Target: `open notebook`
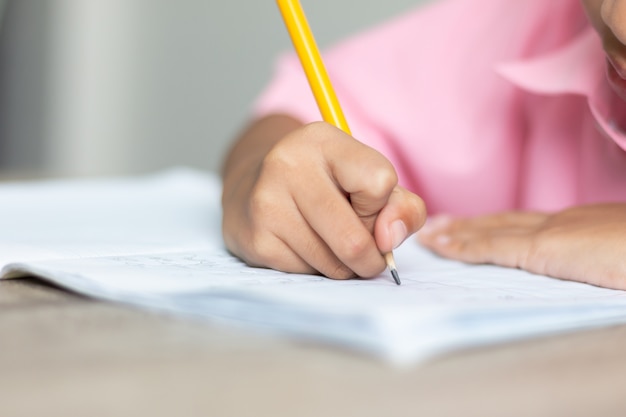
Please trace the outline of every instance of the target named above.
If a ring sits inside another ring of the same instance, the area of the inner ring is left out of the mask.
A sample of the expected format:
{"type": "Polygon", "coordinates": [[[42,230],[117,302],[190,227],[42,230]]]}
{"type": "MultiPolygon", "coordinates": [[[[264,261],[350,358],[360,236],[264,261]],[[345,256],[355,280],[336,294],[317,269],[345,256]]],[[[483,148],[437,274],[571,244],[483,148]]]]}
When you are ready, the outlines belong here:
{"type": "Polygon", "coordinates": [[[192,170],[178,169],[144,177],[17,183],[0,185],[0,265],[3,279],[34,275],[88,296],[197,317],[231,321],[276,332],[343,345],[371,353],[397,363],[410,363],[455,349],[577,329],[626,322],[626,292],[603,289],[583,284],[556,280],[519,271],[491,266],[471,266],[438,258],[421,248],[411,239],[395,252],[397,266],[403,281],[403,286],[396,286],[388,273],[371,280],[332,281],[318,276],[297,275],[247,267],[225,251],[220,234],[220,186],[217,177],[192,170]]]}

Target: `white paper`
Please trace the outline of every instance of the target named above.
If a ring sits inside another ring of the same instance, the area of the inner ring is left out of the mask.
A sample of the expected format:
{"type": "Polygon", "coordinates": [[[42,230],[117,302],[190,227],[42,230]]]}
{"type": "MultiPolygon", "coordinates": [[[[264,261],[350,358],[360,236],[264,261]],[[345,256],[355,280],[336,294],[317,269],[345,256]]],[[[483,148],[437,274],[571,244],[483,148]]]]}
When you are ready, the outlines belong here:
{"type": "Polygon", "coordinates": [[[220,234],[220,184],[215,176],[182,169],[147,177],[12,184],[0,186],[0,265],[4,279],[33,274],[89,296],[204,318],[232,321],[276,332],[335,343],[372,353],[396,363],[410,363],[455,349],[610,324],[626,322],[626,293],[558,280],[500,267],[467,265],[434,256],[410,240],[394,253],[403,284],[397,287],[387,272],[372,280],[334,281],[317,276],[290,274],[248,267],[225,251],[220,234]]]}

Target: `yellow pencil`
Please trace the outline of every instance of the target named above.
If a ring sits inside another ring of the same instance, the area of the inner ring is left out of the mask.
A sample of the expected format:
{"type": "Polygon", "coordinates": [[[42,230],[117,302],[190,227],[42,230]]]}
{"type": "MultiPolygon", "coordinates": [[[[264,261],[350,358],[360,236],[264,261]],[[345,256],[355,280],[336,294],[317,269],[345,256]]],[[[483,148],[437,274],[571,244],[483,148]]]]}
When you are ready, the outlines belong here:
{"type": "MultiPolygon", "coordinates": [[[[351,133],[327,73],[316,43],[299,0],[276,0],[298,56],[300,60],[318,106],[324,121],[335,126],[350,135],[351,133]]],[[[390,252],[384,255],[386,262],[397,285],[401,283],[396,268],[393,254],[390,252]]]]}

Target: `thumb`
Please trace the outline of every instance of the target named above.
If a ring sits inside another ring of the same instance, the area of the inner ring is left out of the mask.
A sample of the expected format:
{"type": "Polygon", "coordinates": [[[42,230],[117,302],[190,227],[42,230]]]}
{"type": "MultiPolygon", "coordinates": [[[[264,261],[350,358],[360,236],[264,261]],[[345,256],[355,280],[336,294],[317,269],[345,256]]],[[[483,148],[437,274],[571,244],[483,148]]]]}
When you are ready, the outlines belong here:
{"type": "Polygon", "coordinates": [[[421,198],[400,186],[396,186],[390,195],[387,203],[380,212],[376,220],[374,234],[377,246],[382,253],[387,253],[398,247],[405,239],[422,227],[425,222],[427,215],[425,204],[421,198]]]}

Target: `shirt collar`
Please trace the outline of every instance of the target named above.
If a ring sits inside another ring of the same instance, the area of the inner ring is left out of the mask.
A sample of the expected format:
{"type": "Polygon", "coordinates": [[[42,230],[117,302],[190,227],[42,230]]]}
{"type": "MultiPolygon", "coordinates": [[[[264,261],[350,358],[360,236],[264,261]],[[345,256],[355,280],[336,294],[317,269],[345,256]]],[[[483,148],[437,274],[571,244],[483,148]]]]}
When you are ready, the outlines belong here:
{"type": "Polygon", "coordinates": [[[588,27],[570,42],[551,52],[537,57],[504,63],[496,66],[496,71],[502,76],[517,86],[534,93],[551,95],[556,94],[578,94],[590,97],[597,95],[599,87],[605,82],[605,60],[600,40],[593,28],[588,27]]]}
{"type": "Polygon", "coordinates": [[[526,59],[503,63],[496,66],[495,71],[516,86],[527,91],[537,94],[550,95],[558,95],[569,94],[580,95],[587,98],[590,111],[595,119],[599,128],[623,149],[626,150],[626,104],[613,91],[608,83],[606,75],[606,59],[599,37],[593,28],[589,26],[567,44],[546,54],[526,59]]]}

